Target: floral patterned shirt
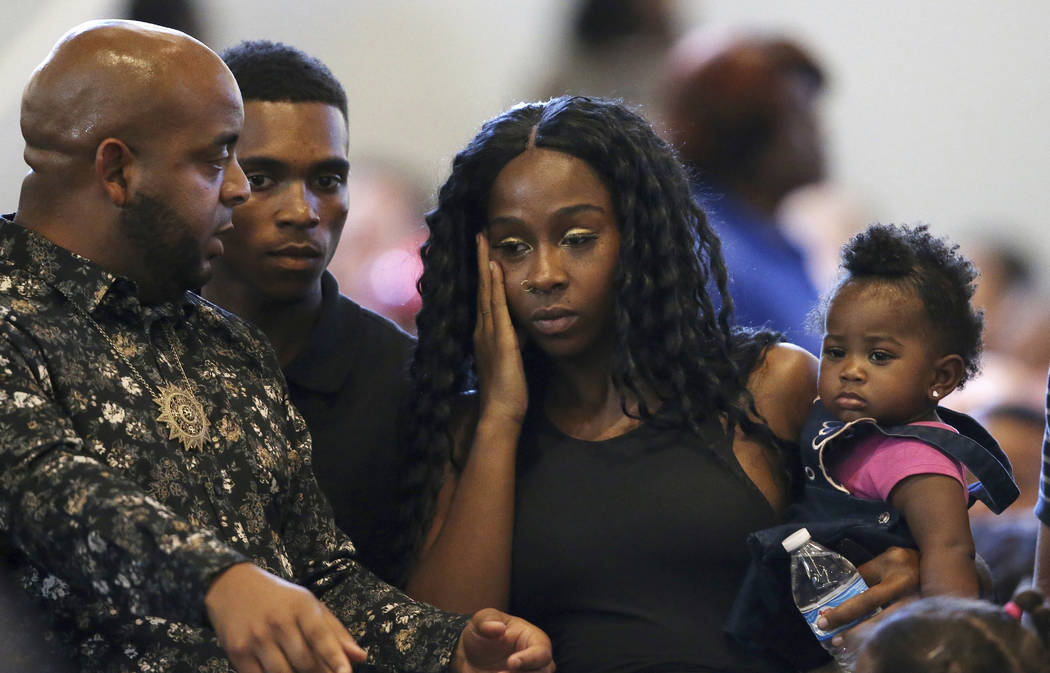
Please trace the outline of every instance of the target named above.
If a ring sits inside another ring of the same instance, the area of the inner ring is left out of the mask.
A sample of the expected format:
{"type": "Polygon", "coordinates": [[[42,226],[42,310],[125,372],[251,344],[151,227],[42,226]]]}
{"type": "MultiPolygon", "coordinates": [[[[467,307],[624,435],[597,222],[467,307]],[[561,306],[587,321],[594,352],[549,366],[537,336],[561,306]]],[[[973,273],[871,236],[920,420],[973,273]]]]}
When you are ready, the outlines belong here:
{"type": "Polygon", "coordinates": [[[438,671],[447,668],[467,618],[417,603],[375,578],[355,562],[353,544],[337,529],[311,472],[309,434],[289,398],[275,355],[260,332],[190,292],[176,305],[140,305],[133,282],[110,273],[7,219],[0,221],[0,551],[17,581],[43,606],[51,634],[84,671],[227,671],[231,668],[208,623],[203,599],[211,581],[230,565],[248,560],[283,578],[300,583],[322,598],[369,652],[369,663],[386,670],[438,671]],[[211,425],[203,447],[187,449],[160,424],[153,397],[159,385],[185,385],[183,370],[211,425]]]}

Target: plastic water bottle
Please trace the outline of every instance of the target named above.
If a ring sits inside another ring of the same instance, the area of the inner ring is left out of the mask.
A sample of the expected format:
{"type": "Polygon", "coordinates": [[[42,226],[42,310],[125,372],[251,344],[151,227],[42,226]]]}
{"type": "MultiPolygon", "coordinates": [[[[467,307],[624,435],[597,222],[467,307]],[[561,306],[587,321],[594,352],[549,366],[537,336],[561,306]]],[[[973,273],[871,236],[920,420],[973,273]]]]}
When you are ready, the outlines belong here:
{"type": "Polygon", "coordinates": [[[852,563],[839,554],[811,540],[809,530],[802,528],[783,540],[782,545],[790,555],[791,584],[794,601],[820,643],[830,654],[842,672],[851,673],[853,666],[853,654],[831,644],[834,635],[851,627],[861,619],[831,631],[821,630],[816,624],[820,611],[837,606],[846,600],[865,591],[868,587],[852,563]]]}

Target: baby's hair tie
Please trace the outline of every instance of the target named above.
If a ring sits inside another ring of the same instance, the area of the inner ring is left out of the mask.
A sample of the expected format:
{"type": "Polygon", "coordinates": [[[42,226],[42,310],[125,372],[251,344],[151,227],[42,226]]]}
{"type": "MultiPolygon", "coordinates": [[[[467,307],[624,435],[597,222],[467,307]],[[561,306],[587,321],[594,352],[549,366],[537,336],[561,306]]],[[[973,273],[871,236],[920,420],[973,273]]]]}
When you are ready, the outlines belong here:
{"type": "Polygon", "coordinates": [[[1003,608],[1004,612],[1015,620],[1020,620],[1023,613],[1023,609],[1018,604],[1013,601],[1008,601],[1003,608]]]}

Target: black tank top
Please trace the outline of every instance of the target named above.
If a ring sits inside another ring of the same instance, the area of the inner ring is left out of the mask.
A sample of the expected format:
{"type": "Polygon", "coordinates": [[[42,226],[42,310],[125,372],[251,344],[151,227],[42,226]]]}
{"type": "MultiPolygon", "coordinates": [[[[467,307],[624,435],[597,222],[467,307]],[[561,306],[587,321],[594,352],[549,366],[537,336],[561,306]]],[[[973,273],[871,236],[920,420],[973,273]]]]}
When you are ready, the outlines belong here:
{"type": "Polygon", "coordinates": [[[751,557],[745,544],[746,534],[778,523],[774,511],[729,453],[724,435],[716,425],[709,442],[680,431],[661,430],[645,424],[619,437],[595,443],[569,437],[544,418],[530,418],[519,444],[516,490],[516,514],[512,555],[511,612],[535,623],[551,636],[559,673],[603,672],[714,671],[767,672],[787,669],[747,654],[723,635],[723,624],[751,557]]]}

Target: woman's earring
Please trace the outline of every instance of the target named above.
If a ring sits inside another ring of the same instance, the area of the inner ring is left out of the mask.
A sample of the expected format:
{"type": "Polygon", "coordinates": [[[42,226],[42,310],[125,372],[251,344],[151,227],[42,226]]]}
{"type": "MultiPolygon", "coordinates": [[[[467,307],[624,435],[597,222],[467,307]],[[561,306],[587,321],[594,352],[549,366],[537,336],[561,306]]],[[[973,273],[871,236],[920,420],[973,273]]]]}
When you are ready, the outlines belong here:
{"type": "Polygon", "coordinates": [[[940,393],[937,389],[932,389],[930,394],[932,398],[936,400],[940,397],[940,393]]]}
{"type": "Polygon", "coordinates": [[[536,294],[540,291],[530,283],[528,279],[524,279],[526,280],[521,281],[520,286],[522,287],[523,291],[529,294],[536,294]]]}

